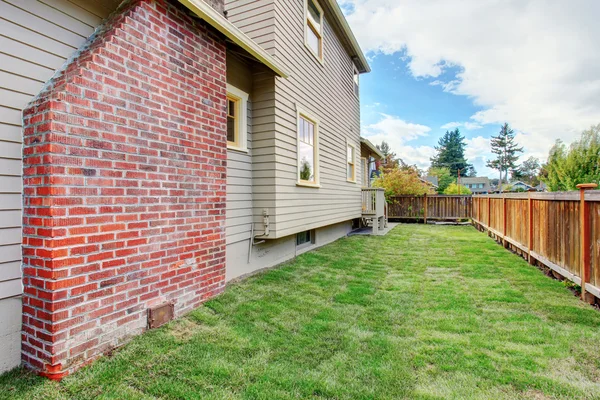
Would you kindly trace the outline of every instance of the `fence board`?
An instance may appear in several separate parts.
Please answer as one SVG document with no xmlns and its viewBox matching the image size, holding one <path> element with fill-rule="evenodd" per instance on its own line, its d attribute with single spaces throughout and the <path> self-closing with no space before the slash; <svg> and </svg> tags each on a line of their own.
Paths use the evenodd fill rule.
<svg viewBox="0 0 600 400">
<path fill-rule="evenodd" d="M 467 196 L 438 195 L 436 196 L 427 196 L 427 202 L 423 196 L 396 196 L 388 198 L 389 206 L 389 218 L 404 219 L 424 219 L 425 213 L 425 203 L 427 203 L 427 220 L 452 220 L 469 219 L 472 217 L 473 201 L 473 197 Z"/>
</svg>

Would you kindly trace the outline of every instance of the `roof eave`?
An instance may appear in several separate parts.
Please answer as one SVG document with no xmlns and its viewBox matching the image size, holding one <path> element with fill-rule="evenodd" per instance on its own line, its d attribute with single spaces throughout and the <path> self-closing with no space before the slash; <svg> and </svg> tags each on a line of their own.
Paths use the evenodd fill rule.
<svg viewBox="0 0 600 400">
<path fill-rule="evenodd" d="M 338 0 L 326 0 L 332 10 L 337 23 L 339 24 L 352 49 L 355 54 L 350 55 L 356 57 L 356 65 L 360 73 L 367 73 L 372 72 L 368 62 L 357 41 L 337 1 Z"/>
<path fill-rule="evenodd" d="M 285 70 L 272 56 L 219 13 L 209 5 L 202 0 L 179 0 L 179 2 L 218 31 L 250 54 L 280 77 L 284 78 L 288 78 L 289 74 Z"/>
<path fill-rule="evenodd" d="M 363 137 L 360 137 L 360 141 L 362 145 L 363 144 L 367 147 L 381 159 L 385 158 L 384 157 L 384 156 L 376 146 L 372 144 L 369 140 Z"/>
</svg>

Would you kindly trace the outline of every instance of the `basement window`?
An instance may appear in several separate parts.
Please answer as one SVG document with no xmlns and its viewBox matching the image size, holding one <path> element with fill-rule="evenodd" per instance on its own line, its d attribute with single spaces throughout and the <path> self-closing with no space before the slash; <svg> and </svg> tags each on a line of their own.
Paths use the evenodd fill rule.
<svg viewBox="0 0 600 400">
<path fill-rule="evenodd" d="M 310 231 L 306 231 L 298 233 L 297 232 L 296 239 L 296 243 L 297 247 L 304 247 L 309 246 L 315 243 L 315 237 L 314 230 L 308 230 Z"/>
</svg>

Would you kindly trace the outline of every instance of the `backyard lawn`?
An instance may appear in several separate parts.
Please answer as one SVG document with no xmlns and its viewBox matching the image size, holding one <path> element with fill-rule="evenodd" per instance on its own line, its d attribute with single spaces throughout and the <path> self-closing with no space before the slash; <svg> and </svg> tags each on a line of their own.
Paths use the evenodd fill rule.
<svg viewBox="0 0 600 400">
<path fill-rule="evenodd" d="M 19 370 L 0 377 L 0 398 L 33 399 L 89 399 L 93 398 L 140 399 L 164 398 L 173 399 L 397 399 L 486 398 L 493 399 L 600 398 L 600 312 L 579 301 L 561 282 L 551 279 L 471 227 L 400 225 L 384 237 L 351 237 L 303 255 L 291 263 L 230 286 L 225 293 L 184 318 L 135 339 L 130 344 L 56 384 Z"/>
</svg>

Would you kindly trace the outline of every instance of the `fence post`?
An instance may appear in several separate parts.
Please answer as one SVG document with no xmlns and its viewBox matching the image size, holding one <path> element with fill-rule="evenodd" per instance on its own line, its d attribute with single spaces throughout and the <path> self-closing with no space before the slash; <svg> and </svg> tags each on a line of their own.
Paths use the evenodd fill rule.
<svg viewBox="0 0 600 400">
<path fill-rule="evenodd" d="M 507 207 L 506 194 L 503 194 L 502 201 L 503 199 L 503 224 L 502 237 L 503 245 L 506 249 L 507 248 L 508 242 L 506 241 L 507 221 Z"/>
<path fill-rule="evenodd" d="M 427 222 L 428 204 L 428 202 L 427 193 L 425 193 L 424 196 L 424 223 L 426 226 Z"/>
<path fill-rule="evenodd" d="M 488 233 L 489 235 L 489 230 L 491 227 L 491 197 L 489 197 L 487 198 L 488 214 L 488 222 L 487 220 Z"/>
<path fill-rule="evenodd" d="M 533 265 L 533 259 L 531 253 L 533 249 L 533 200 L 531 196 L 531 192 L 528 192 L 528 262 Z"/>
<path fill-rule="evenodd" d="M 580 242 L 581 248 L 580 253 L 580 267 L 581 289 L 581 296 L 582 300 L 586 301 L 586 284 L 590 278 L 590 252 L 591 242 L 590 244 L 589 208 L 585 200 L 585 190 L 590 189 L 597 188 L 597 184 L 590 183 L 588 184 L 580 184 L 576 186 L 580 191 Z M 593 302 L 593 297 L 590 296 L 589 300 Z"/>
</svg>

